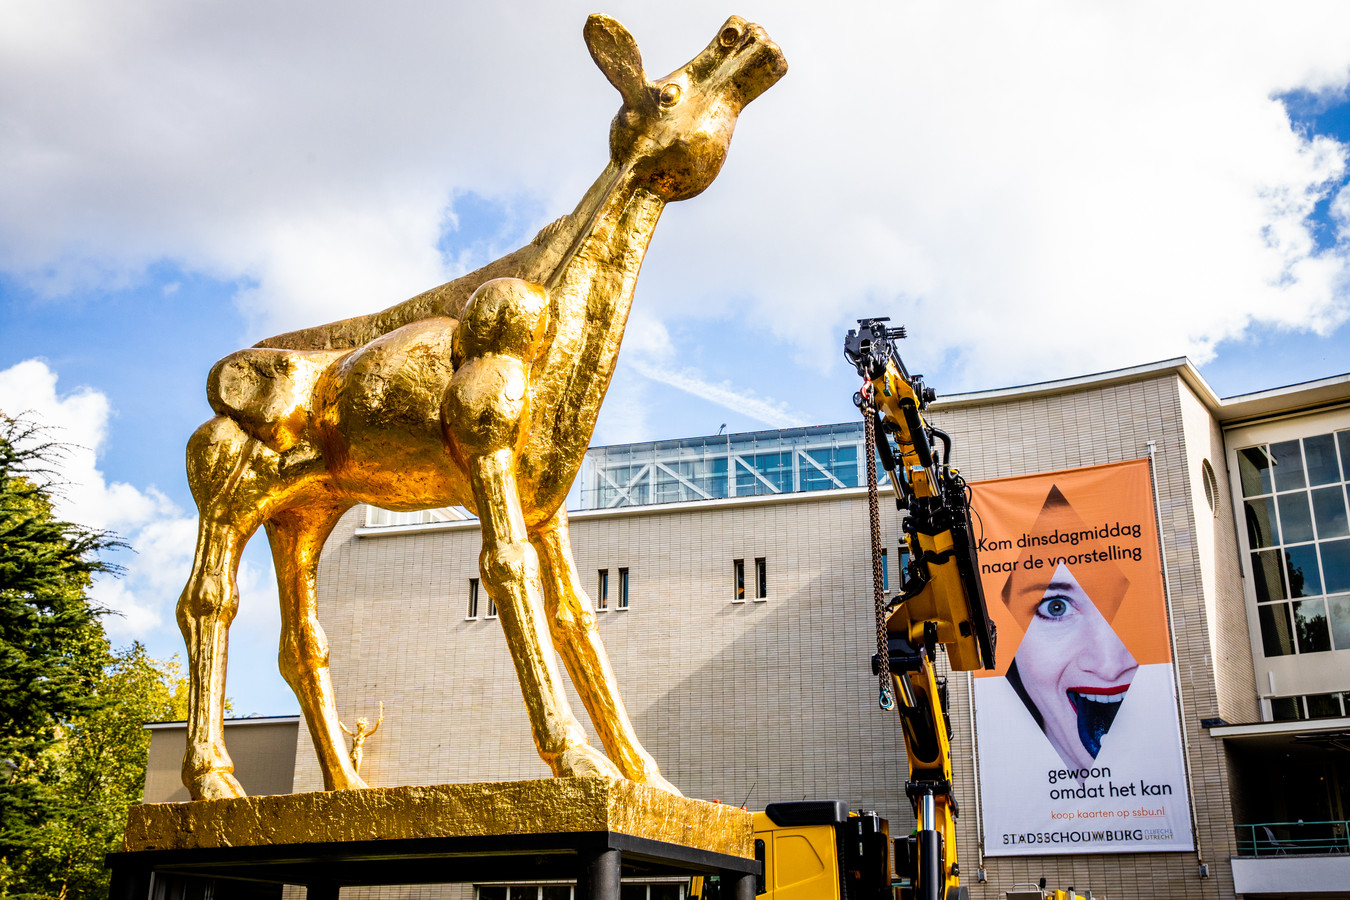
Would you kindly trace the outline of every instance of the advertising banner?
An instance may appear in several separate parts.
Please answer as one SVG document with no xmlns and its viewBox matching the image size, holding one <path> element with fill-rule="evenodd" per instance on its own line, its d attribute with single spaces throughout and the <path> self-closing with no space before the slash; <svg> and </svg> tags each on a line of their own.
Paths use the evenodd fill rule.
<svg viewBox="0 0 1350 900">
<path fill-rule="evenodd" d="M 974 694 L 986 855 L 1184 851 L 1193 848 L 1156 524 L 1148 460 L 988 481 L 972 486 L 982 585 L 998 632 L 996 670 L 975 673 Z"/>
</svg>

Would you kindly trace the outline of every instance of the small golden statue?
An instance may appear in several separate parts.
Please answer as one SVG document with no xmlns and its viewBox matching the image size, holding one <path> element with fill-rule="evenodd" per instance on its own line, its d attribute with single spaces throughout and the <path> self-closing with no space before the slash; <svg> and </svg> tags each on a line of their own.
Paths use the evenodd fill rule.
<svg viewBox="0 0 1350 900">
<path fill-rule="evenodd" d="M 339 725 L 344 732 L 352 738 L 352 742 L 349 755 L 353 769 L 358 775 L 363 758 L 363 746 L 367 738 L 374 735 L 384 720 L 383 703 L 380 700 L 378 717 L 373 728 L 369 724 L 369 720 L 365 717 L 359 717 L 356 721 L 355 733 L 339 720 Z"/>
<path fill-rule="evenodd" d="M 564 502 L 586 450 L 615 365 L 641 262 L 665 203 L 697 196 L 720 172 L 739 112 L 786 73 L 785 57 L 760 27 L 733 15 L 698 57 L 664 78 L 648 79 L 634 38 L 617 21 L 593 14 L 583 29 L 590 55 L 624 101 L 609 130 L 610 161 L 573 212 L 544 228 L 530 244 L 480 269 L 378 313 L 273 337 L 219 361 L 208 376 L 208 399 L 217 415 L 194 433 L 187 450 L 188 479 L 199 510 L 197 555 L 176 611 L 190 658 L 189 732 L 182 776 L 193 799 L 243 796 L 222 736 L 228 628 L 239 605 L 235 577 L 243 546 L 261 525 L 268 533 L 278 578 L 281 610 L 280 668 L 301 705 L 328 790 L 365 787 L 343 738 L 329 675 L 327 640 L 317 618 L 315 579 L 321 548 L 340 516 L 358 502 L 404 511 L 462 504 L 481 517 L 481 581 L 497 608 L 527 708 L 537 749 L 556 776 L 601 775 L 626 778 L 677 793 L 636 738 L 599 637 L 593 608 L 573 565 Z M 561 656 L 609 756 L 591 747 L 565 696 L 554 650 Z"/>
</svg>

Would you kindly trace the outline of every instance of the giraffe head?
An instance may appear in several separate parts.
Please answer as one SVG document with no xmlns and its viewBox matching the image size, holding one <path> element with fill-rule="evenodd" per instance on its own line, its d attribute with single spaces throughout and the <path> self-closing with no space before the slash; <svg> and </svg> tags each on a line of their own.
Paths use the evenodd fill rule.
<svg viewBox="0 0 1350 900">
<path fill-rule="evenodd" d="M 761 27 L 732 15 L 704 51 L 684 66 L 662 78 L 648 79 L 635 39 L 619 22 L 596 13 L 589 18 L 583 32 L 593 60 L 623 97 L 623 105 L 613 121 L 610 133 L 611 157 L 617 165 L 630 167 L 639 184 L 667 201 L 687 199 L 700 193 L 715 179 L 723 163 L 740 109 L 774 84 L 787 70 L 787 60 Z"/>
</svg>

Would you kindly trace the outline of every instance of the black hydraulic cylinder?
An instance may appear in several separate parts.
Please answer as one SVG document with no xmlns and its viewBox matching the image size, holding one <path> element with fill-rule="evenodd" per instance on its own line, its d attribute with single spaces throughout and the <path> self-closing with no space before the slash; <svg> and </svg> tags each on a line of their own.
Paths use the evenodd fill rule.
<svg viewBox="0 0 1350 900">
<path fill-rule="evenodd" d="M 921 464 L 926 468 L 931 468 L 933 464 L 932 449 L 926 432 L 923 427 L 919 412 L 912 400 L 905 398 L 899 402 L 905 419 L 908 432 L 916 454 L 919 458 Z"/>
<path fill-rule="evenodd" d="M 876 447 L 879 457 L 884 469 L 888 472 L 894 471 L 896 463 L 891 449 L 889 436 L 881 426 L 879 421 L 876 431 Z"/>
</svg>

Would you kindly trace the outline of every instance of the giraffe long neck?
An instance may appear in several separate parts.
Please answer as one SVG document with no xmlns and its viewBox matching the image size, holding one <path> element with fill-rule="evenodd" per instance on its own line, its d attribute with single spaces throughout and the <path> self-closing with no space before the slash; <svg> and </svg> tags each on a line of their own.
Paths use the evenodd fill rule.
<svg viewBox="0 0 1350 900">
<path fill-rule="evenodd" d="M 614 371 L 640 268 L 665 201 L 635 183 L 628 171 L 611 163 L 572 215 L 554 247 L 567 246 L 538 280 L 549 286 L 552 300 L 549 347 L 532 368 L 531 426 L 521 474 L 539 491 L 562 501 L 589 444 L 599 409 Z M 552 505 L 539 496 L 535 506 Z"/>
</svg>

